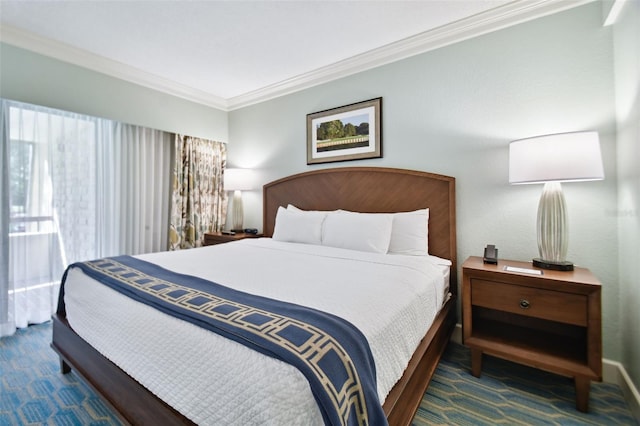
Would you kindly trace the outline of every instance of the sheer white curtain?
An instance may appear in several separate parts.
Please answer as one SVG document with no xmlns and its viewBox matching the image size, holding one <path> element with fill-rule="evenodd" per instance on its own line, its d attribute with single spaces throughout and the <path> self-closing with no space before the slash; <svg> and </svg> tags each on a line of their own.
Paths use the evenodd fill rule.
<svg viewBox="0 0 640 426">
<path fill-rule="evenodd" d="M 13 318 L 13 314 L 10 315 L 9 304 L 14 302 L 9 296 L 9 292 L 14 287 L 9 284 L 9 247 L 10 213 L 9 207 L 10 202 L 9 195 L 9 158 L 10 154 L 9 147 L 9 111 L 5 106 L 5 102 L 0 99 L 0 208 L 0 336 L 11 334 L 15 329 L 15 324 Z"/>
<path fill-rule="evenodd" d="M 95 156 L 95 121 L 77 115 L 59 112 L 53 115 L 43 108 L 2 100 L 2 114 L 6 126 L 2 135 L 2 144 L 9 154 L 7 183 L 8 199 L 2 206 L 3 216 L 9 216 L 8 229 L 3 229 L 2 238 L 7 244 L 7 271 L 2 293 L 7 302 L 0 314 L 3 320 L 2 335 L 14 333 L 16 327 L 25 327 L 30 323 L 40 323 L 48 320 L 55 306 L 60 278 L 67 261 L 95 256 L 94 243 L 95 228 L 85 213 L 95 197 L 95 188 L 90 185 L 93 179 L 90 159 Z"/>
<path fill-rule="evenodd" d="M 123 254 L 137 254 L 167 250 L 168 245 L 169 205 L 171 174 L 171 158 L 173 139 L 172 134 L 158 130 L 115 122 L 111 122 L 99 131 L 103 135 L 97 162 L 97 185 L 102 196 L 97 200 L 98 242 L 99 251 L 97 257 L 102 257 Z"/>
<path fill-rule="evenodd" d="M 0 188 L 2 203 L 1 240 L 2 260 L 0 270 L 0 335 L 11 334 L 18 328 L 48 320 L 55 308 L 62 273 L 68 264 L 78 261 L 119 254 L 136 254 L 166 249 L 169 209 L 171 135 L 167 133 L 37 106 L 2 100 L 2 154 L 3 170 Z"/>
</svg>

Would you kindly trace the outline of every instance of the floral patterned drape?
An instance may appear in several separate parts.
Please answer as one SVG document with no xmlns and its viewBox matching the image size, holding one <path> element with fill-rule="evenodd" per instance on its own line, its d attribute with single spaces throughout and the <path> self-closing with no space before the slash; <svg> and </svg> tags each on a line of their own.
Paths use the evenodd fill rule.
<svg viewBox="0 0 640 426">
<path fill-rule="evenodd" d="M 204 232 L 216 232 L 221 230 L 226 219 L 227 203 L 227 196 L 223 189 L 223 171 L 226 165 L 226 144 L 219 142 L 181 135 L 176 135 L 175 152 L 175 164 L 173 176 L 169 244 L 169 250 L 177 250 L 202 246 Z"/>
</svg>

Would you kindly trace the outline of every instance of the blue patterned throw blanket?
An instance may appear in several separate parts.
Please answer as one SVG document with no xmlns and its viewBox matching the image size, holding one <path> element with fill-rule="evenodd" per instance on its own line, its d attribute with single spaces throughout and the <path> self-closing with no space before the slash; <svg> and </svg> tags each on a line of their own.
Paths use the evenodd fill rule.
<svg viewBox="0 0 640 426">
<path fill-rule="evenodd" d="M 310 308 L 242 292 L 193 276 L 175 273 L 156 265 L 127 255 L 85 262 L 75 263 L 68 268 L 63 277 L 58 308 L 58 314 L 64 314 L 64 282 L 69 269 L 76 267 L 92 278 L 123 294 L 168 314 L 219 334 L 260 352 L 293 365 L 305 375 L 327 425 L 386 425 L 387 421 L 377 396 L 375 366 L 368 342 L 357 328 L 342 318 Z"/>
</svg>

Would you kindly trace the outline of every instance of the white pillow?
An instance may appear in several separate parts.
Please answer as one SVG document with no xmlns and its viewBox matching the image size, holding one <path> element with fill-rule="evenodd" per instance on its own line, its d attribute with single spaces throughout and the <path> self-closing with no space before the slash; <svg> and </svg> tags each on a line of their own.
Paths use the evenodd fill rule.
<svg viewBox="0 0 640 426">
<path fill-rule="evenodd" d="M 288 210 L 279 206 L 276 217 L 274 232 L 272 238 L 279 241 L 313 244 L 320 245 L 322 241 L 322 225 L 327 213 L 321 212 L 311 212 Z"/>
<path fill-rule="evenodd" d="M 416 210 L 418 211 L 397 213 L 393 214 L 393 222 L 389 249 L 389 253 L 408 255 L 428 255 L 428 229 L 429 209 Z"/>
<path fill-rule="evenodd" d="M 357 213 L 344 211 L 328 212 L 323 224 L 322 239 L 322 245 L 369 252 L 387 253 L 390 241 L 392 224 L 393 220 L 391 215 L 383 214 L 375 214 Z"/>
</svg>

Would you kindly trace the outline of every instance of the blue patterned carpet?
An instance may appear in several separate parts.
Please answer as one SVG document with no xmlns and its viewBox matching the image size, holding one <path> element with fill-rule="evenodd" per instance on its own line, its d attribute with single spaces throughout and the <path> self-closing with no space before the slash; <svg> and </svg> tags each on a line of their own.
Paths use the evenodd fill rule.
<svg viewBox="0 0 640 426">
<path fill-rule="evenodd" d="M 637 425 L 618 385 L 606 383 L 591 383 L 589 413 L 581 413 L 575 409 L 574 380 L 489 356 L 483 356 L 481 378 L 474 378 L 470 373 L 470 351 L 461 345 L 450 343 L 414 419 L 413 426 L 433 425 Z"/>
<path fill-rule="evenodd" d="M 52 329 L 51 322 L 18 330 L 14 336 L 0 338 L 0 425 L 117 425 L 121 424 L 112 413 L 92 390 L 73 374 L 61 375 L 58 356 L 50 347 Z"/>
<path fill-rule="evenodd" d="M 589 415 L 575 411 L 573 383 L 568 379 L 490 357 L 484 357 L 482 378 L 478 379 L 469 374 L 470 357 L 468 349 L 456 344 L 450 344 L 440 365 L 437 370 L 414 421 L 415 426 L 434 425 L 637 425 L 625 402 L 618 386 L 601 383 L 592 384 Z M 51 338 L 51 323 L 21 329 L 13 336 L 0 339 L 0 425 L 121 425 L 119 421 L 98 397 L 75 374 L 60 375 L 58 357 L 49 346 Z"/>
</svg>

